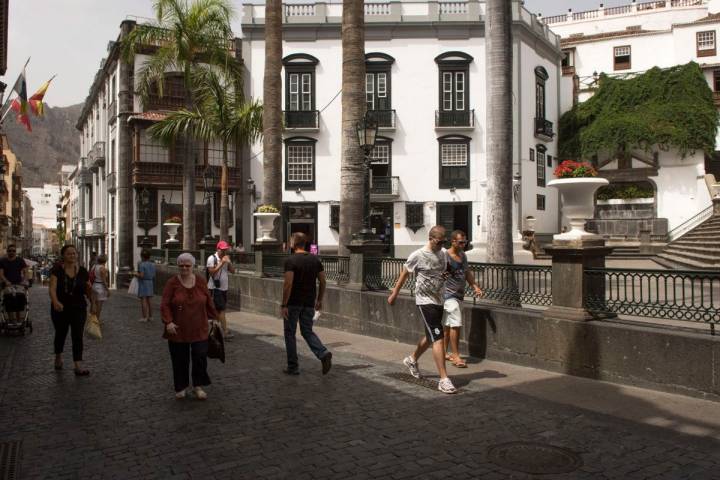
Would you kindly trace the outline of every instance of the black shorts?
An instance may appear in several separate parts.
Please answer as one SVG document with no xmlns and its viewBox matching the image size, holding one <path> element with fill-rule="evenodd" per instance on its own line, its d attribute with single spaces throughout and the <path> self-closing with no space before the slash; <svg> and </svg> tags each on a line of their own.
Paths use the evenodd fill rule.
<svg viewBox="0 0 720 480">
<path fill-rule="evenodd" d="M 10 312 L 19 312 L 24 310 L 27 303 L 27 300 L 25 295 L 21 293 L 12 294 L 8 293 L 3 296 L 3 303 L 5 311 Z"/>
<path fill-rule="evenodd" d="M 433 343 L 444 338 L 442 322 L 444 309 L 442 305 L 428 304 L 423 305 L 418 305 L 423 322 L 426 337 L 430 343 Z"/>
<path fill-rule="evenodd" d="M 225 311 L 227 303 L 227 292 L 219 289 L 215 288 L 212 291 L 212 296 L 215 307 L 218 312 Z"/>
</svg>

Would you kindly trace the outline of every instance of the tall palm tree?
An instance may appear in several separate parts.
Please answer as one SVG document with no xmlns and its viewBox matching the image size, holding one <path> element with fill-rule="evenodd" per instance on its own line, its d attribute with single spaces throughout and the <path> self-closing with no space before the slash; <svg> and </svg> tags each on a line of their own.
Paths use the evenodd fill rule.
<svg viewBox="0 0 720 480">
<path fill-rule="evenodd" d="M 486 211 L 488 228 L 487 261 L 491 263 L 513 263 L 512 237 L 512 158 L 513 151 L 512 134 L 513 130 L 512 115 L 512 81 L 511 2 L 504 0 L 486 0 L 486 91 L 487 173 L 488 185 Z"/>
<path fill-rule="evenodd" d="M 148 131 L 151 135 L 162 140 L 166 143 L 170 143 L 177 138 L 187 137 L 193 140 L 207 142 L 218 141 L 222 142 L 223 158 L 221 172 L 220 235 L 222 240 L 229 241 L 228 145 L 236 145 L 236 165 L 239 152 L 238 146 L 252 143 L 258 140 L 262 133 L 262 114 L 263 108 L 258 101 L 245 101 L 241 90 L 235 88 L 238 83 L 235 78 L 230 79 L 210 68 L 198 67 L 193 73 L 193 93 L 195 101 L 194 109 L 182 109 L 171 113 L 164 119 L 150 127 Z"/>
<path fill-rule="evenodd" d="M 233 36 L 230 23 L 235 14 L 231 0 L 194 0 L 190 3 L 185 0 L 153 0 L 155 21 L 148 25 L 139 25 L 129 33 L 123 45 L 123 57 L 129 62 L 142 47 L 157 46 L 156 50 L 142 68 L 136 83 L 136 90 L 145 103 L 152 92 L 157 91 L 158 95 L 163 96 L 165 75 L 169 72 L 182 72 L 185 86 L 185 106 L 190 109 L 193 103 L 192 90 L 192 77 L 194 69 L 202 63 L 215 65 L 236 73 L 240 73 L 240 66 L 233 57 L 227 43 Z M 192 249 L 196 247 L 195 230 L 195 159 L 193 153 L 193 146 L 189 138 L 178 138 L 184 143 L 183 190 L 183 248 Z"/>
<path fill-rule="evenodd" d="M 263 117 L 263 167 L 264 173 L 263 182 L 262 203 L 280 209 L 282 202 L 282 84 L 281 76 L 282 64 L 282 0 L 266 0 L 265 9 L 265 61 L 263 91 L 264 112 Z"/>
<path fill-rule="evenodd" d="M 342 147 L 340 221 L 339 240 L 339 255 L 348 255 L 347 245 L 351 242 L 353 233 L 361 230 L 363 221 L 364 155 L 358 143 L 356 129 L 356 125 L 364 116 L 366 109 L 365 86 L 364 23 L 364 2 L 355 0 L 343 0 L 342 35 Z"/>
</svg>

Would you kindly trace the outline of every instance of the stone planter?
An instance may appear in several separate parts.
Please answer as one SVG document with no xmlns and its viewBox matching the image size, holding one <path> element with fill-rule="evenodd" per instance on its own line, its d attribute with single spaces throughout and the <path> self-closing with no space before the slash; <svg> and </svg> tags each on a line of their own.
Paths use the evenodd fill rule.
<svg viewBox="0 0 720 480">
<path fill-rule="evenodd" d="M 276 218 L 280 217 L 280 213 L 261 213 L 254 213 L 254 217 L 258 220 L 258 230 L 256 240 L 257 243 L 268 242 L 277 242 L 277 239 L 272 236 L 274 222 Z"/>
<path fill-rule="evenodd" d="M 561 195 L 562 212 L 569 219 L 571 228 L 568 232 L 554 235 L 553 239 L 571 241 L 593 239 L 598 236 L 585 230 L 586 219 L 594 217 L 594 196 L 597 189 L 610 183 L 607 179 L 594 177 L 582 177 L 580 178 L 563 178 L 550 181 L 547 185 L 557 188 Z"/>
<path fill-rule="evenodd" d="M 167 222 L 162 225 L 167 228 L 167 233 L 169 237 L 165 244 L 175 244 L 180 242 L 175 237 L 177 236 L 178 230 L 181 225 L 180 223 L 171 222 Z"/>
</svg>

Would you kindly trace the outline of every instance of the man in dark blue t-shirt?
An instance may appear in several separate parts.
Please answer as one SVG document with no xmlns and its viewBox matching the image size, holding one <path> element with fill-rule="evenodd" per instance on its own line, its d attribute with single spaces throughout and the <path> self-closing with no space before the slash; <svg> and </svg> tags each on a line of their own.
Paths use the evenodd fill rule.
<svg viewBox="0 0 720 480">
<path fill-rule="evenodd" d="M 311 350 L 322 363 L 322 373 L 327 374 L 331 367 L 332 354 L 322 343 L 312 329 L 315 313 L 322 309 L 322 302 L 326 286 L 326 280 L 322 264 L 317 257 L 306 252 L 307 239 L 304 233 L 297 232 L 292 235 L 291 243 L 294 253 L 285 261 L 284 272 L 283 300 L 281 305 L 288 365 L 284 372 L 291 375 L 299 375 L 299 369 L 296 345 L 296 330 L 299 321 L 301 333 Z M 315 287 L 319 280 L 319 292 Z"/>
</svg>

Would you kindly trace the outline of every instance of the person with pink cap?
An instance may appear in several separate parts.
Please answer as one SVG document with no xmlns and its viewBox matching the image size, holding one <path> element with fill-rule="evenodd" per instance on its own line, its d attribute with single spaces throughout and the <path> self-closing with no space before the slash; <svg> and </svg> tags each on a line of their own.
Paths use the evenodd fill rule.
<svg viewBox="0 0 720 480">
<path fill-rule="evenodd" d="M 225 313 L 227 301 L 227 293 L 229 281 L 228 274 L 235 271 L 231 261 L 230 256 L 226 254 L 230 246 L 226 241 L 220 240 L 216 246 L 216 252 L 212 255 L 208 257 L 206 264 L 208 275 L 208 286 L 223 329 L 224 336 L 227 340 L 233 336 L 228 328 Z"/>
</svg>

